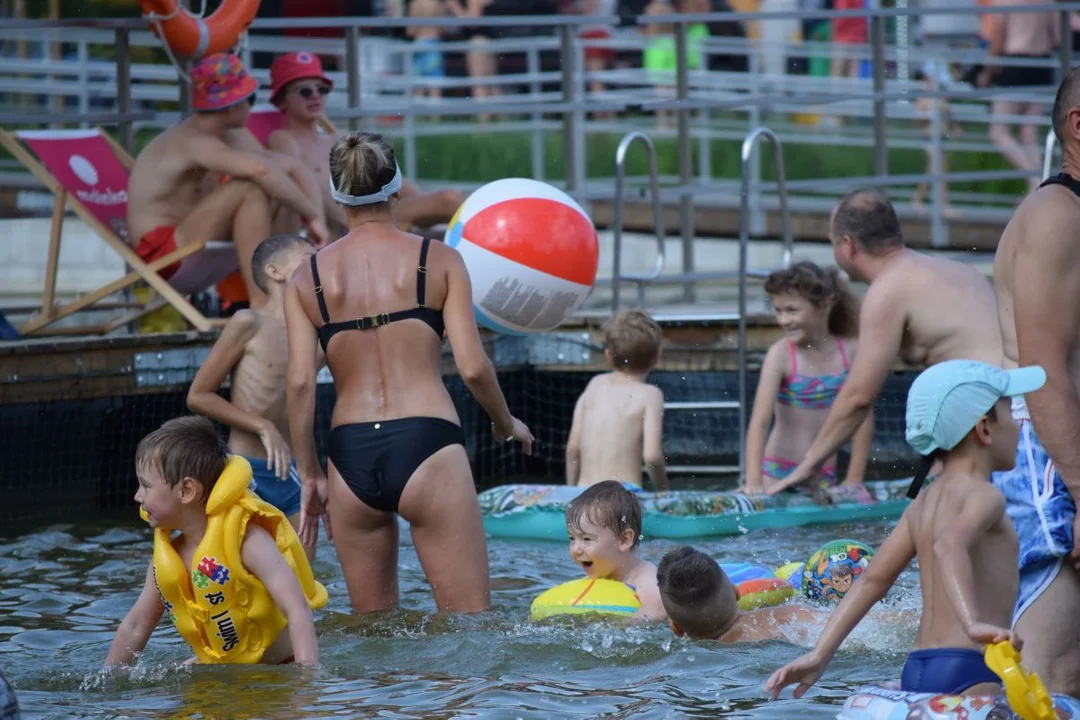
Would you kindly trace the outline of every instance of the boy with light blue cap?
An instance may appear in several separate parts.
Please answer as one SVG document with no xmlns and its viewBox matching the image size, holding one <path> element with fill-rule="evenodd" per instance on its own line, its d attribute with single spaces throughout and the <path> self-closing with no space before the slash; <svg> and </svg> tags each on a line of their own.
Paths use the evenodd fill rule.
<svg viewBox="0 0 1080 720">
<path fill-rule="evenodd" d="M 1005 512 L 1005 497 L 990 482 L 991 473 L 1013 468 L 1019 431 L 1010 413 L 1011 398 L 1038 390 L 1047 378 L 1042 368 L 1036 366 L 1009 370 L 970 360 L 952 360 L 933 365 L 918 376 L 909 389 L 906 416 L 906 441 L 924 457 L 908 495 L 915 499 L 831 617 L 814 650 L 775 672 L 765 686 L 775 697 L 786 684 L 799 683 L 794 695 L 799 698 L 820 676 L 840 645 L 871 607 L 881 600 L 913 558 L 918 558 L 923 611 L 916 641 L 902 672 L 901 685 L 905 692 L 982 695 L 1000 692 L 1000 678 L 986 666 L 983 656 L 985 645 L 1008 640 L 1019 650 L 1022 643 L 1009 628 L 1019 586 L 1017 534 Z M 931 486 L 919 492 L 932 464 L 940 458 L 943 469 Z"/>
</svg>

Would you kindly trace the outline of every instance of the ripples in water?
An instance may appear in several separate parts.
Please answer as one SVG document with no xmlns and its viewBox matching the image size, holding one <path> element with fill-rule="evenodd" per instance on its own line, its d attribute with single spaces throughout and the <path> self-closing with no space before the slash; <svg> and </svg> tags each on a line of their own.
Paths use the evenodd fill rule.
<svg viewBox="0 0 1080 720">
<path fill-rule="evenodd" d="M 91 523 L 48 528 L 0 543 L 0 666 L 17 690 L 25 718 L 422 718 L 701 718 L 722 716 L 744 718 L 832 718 L 850 691 L 864 683 L 898 676 L 914 635 L 916 619 L 885 621 L 873 614 L 855 632 L 832 663 L 823 681 L 803 700 L 766 701 L 761 688 L 770 673 L 814 642 L 820 628 L 792 627 L 779 641 L 735 646 L 676 638 L 664 625 L 642 626 L 567 616 L 536 624 L 528 622 L 528 605 L 541 590 L 580 575 L 562 543 L 491 540 L 490 545 L 493 611 L 466 617 L 437 615 L 407 531 L 402 533 L 399 566 L 402 607 L 394 612 L 367 616 L 352 615 L 334 548 L 323 542 L 314 569 L 330 590 L 330 604 L 316 615 L 322 666 L 315 670 L 296 667 L 184 666 L 191 653 L 170 626 L 163 622 L 133 668 L 102 669 L 115 628 L 139 593 L 152 541 L 145 526 L 106 527 Z M 772 566 L 804 558 L 825 540 L 853 536 L 876 547 L 890 528 L 880 525 L 769 531 L 692 543 L 723 561 L 752 561 Z M 917 575 L 909 569 L 886 602 L 895 609 L 918 608 Z M 654 563 L 675 543 L 652 540 L 639 550 Z"/>
</svg>

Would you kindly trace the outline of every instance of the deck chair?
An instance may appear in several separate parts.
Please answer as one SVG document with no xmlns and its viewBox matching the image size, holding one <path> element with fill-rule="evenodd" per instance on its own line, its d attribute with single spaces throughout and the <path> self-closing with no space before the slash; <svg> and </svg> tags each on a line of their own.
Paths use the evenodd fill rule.
<svg viewBox="0 0 1080 720">
<path fill-rule="evenodd" d="M 195 242 L 149 263 L 142 260 L 128 244 L 126 222 L 128 177 L 135 160 L 102 129 L 84 130 L 0 131 L 0 144 L 41 181 L 55 197 L 41 313 L 19 329 L 23 335 L 42 334 L 43 329 L 61 319 L 98 303 L 143 279 L 159 296 L 131 313 L 103 324 L 82 328 L 88 334 L 106 334 L 167 304 L 173 306 L 196 330 L 205 331 L 222 323 L 204 316 L 183 296 L 202 290 L 239 267 L 232 242 Z M 65 207 L 69 207 L 132 269 L 124 276 L 68 304 L 57 307 L 54 300 Z M 200 253 L 199 263 L 187 262 L 166 282 L 158 272 L 174 262 Z"/>
<path fill-rule="evenodd" d="M 268 141 L 270 134 L 284 126 L 284 115 L 276 106 L 268 104 L 261 104 L 253 107 L 249 115 L 247 129 L 264 147 L 268 145 Z M 321 129 L 330 134 L 335 134 L 339 131 L 325 116 L 317 122 Z"/>
</svg>

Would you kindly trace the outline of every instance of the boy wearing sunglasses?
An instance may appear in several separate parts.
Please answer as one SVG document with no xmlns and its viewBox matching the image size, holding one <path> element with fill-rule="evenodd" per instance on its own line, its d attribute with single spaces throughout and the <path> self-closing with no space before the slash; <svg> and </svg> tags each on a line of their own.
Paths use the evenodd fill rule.
<svg viewBox="0 0 1080 720">
<path fill-rule="evenodd" d="M 270 70 L 272 88 L 270 101 L 285 114 L 284 126 L 269 136 L 268 145 L 271 150 L 297 158 L 315 173 L 322 196 L 322 203 L 330 231 L 335 238 L 346 233 L 344 212 L 330 195 L 328 161 L 330 150 L 338 138 L 338 134 L 324 131 L 331 125 L 325 120 L 327 98 L 333 87 L 333 81 L 325 75 L 319 58 L 311 52 L 296 52 L 279 56 L 272 62 Z M 449 221 L 465 198 L 456 189 L 424 193 L 412 182 L 405 179 L 393 212 L 397 222 L 405 228 L 425 228 Z M 299 228 L 295 218 L 280 214 L 275 219 L 274 232 L 294 232 Z"/>
</svg>

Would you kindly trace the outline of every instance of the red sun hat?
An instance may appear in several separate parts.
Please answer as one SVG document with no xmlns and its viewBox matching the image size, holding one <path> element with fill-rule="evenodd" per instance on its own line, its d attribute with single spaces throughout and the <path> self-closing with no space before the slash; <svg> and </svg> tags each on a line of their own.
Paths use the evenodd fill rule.
<svg viewBox="0 0 1080 720">
<path fill-rule="evenodd" d="M 195 64 L 190 75 L 192 102 L 193 108 L 197 111 L 213 111 L 225 109 L 246 100 L 256 92 L 259 83 L 248 74 L 242 62 L 237 56 L 227 53 L 220 53 L 205 57 Z"/>
<path fill-rule="evenodd" d="M 324 73 L 321 62 L 317 56 L 308 52 L 295 52 L 278 56 L 272 63 L 270 68 L 271 86 L 271 103 L 277 103 L 281 92 L 291 81 L 314 78 L 322 81 L 332 88 L 334 83 Z"/>
</svg>

